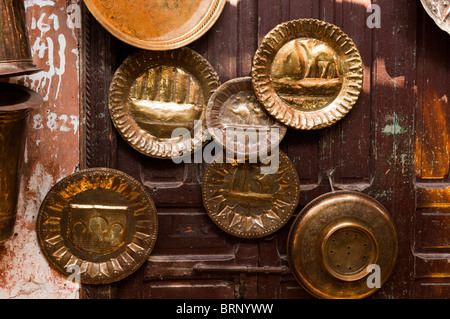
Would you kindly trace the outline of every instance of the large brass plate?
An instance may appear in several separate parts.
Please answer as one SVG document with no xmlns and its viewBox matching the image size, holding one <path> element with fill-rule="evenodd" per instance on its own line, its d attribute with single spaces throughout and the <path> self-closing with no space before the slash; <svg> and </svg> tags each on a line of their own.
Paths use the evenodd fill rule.
<svg viewBox="0 0 450 319">
<path fill-rule="evenodd" d="M 196 40 L 206 33 L 214 24 L 219 17 L 227 0 L 191 0 L 187 1 L 177 0 L 103 0 L 83 0 L 87 7 L 104 28 L 117 38 L 131 45 L 148 50 L 166 50 L 180 48 Z"/>
<path fill-rule="evenodd" d="M 205 116 L 207 103 L 211 95 L 220 85 L 219 77 L 210 64 L 201 55 L 189 48 L 183 48 L 178 50 L 157 52 L 151 51 L 142 51 L 128 57 L 114 74 L 109 93 L 109 107 L 111 119 L 121 135 L 135 150 L 152 157 L 168 159 L 182 156 L 194 152 L 205 144 L 207 140 L 207 133 Z"/>
<path fill-rule="evenodd" d="M 299 179 L 295 168 L 289 158 L 284 153 L 279 152 L 278 170 L 274 173 L 265 174 L 261 171 L 262 167 L 270 165 L 272 163 L 213 163 L 209 165 L 204 175 L 202 191 L 203 201 L 208 214 L 215 224 L 224 231 L 234 236 L 242 238 L 258 238 L 270 235 L 282 228 L 291 217 L 299 201 Z"/>
<path fill-rule="evenodd" d="M 56 184 L 47 194 L 40 208 L 37 220 L 37 234 L 39 244 L 43 253 L 51 265 L 64 275 L 68 276 L 72 274 L 79 275 L 82 284 L 103 284 L 121 280 L 137 270 L 147 259 L 153 248 L 157 238 L 158 222 L 156 209 L 151 197 L 140 183 L 129 176 L 119 171 L 105 168 L 94 168 L 80 171 L 65 178 Z"/>
<path fill-rule="evenodd" d="M 363 75 L 362 59 L 355 44 L 341 29 L 334 25 L 322 21 L 311 19 L 301 19 L 287 22 L 279 25 L 267 34 L 260 45 L 253 60 L 252 77 L 256 95 L 270 114 L 286 125 L 294 128 L 303 130 L 320 129 L 331 125 L 341 119 L 352 109 L 358 98 L 362 89 Z"/>
<path fill-rule="evenodd" d="M 364 298 L 375 292 L 378 288 L 372 286 L 372 280 L 368 285 L 368 277 L 371 273 L 369 265 L 378 265 L 380 270 L 380 286 L 386 282 L 393 270 L 396 261 L 398 246 L 396 231 L 390 216 L 386 209 L 374 199 L 359 192 L 347 191 L 338 191 L 320 196 L 305 206 L 294 222 L 289 233 L 287 250 L 289 263 L 293 274 L 299 283 L 310 293 L 318 298 L 337 299 L 351 299 Z"/>
<path fill-rule="evenodd" d="M 450 33 L 450 2 L 447 0 L 420 0 L 423 6 L 428 14 L 435 22 L 441 29 L 449 33 Z"/>
<path fill-rule="evenodd" d="M 270 150 L 276 149 L 285 135 L 287 127 L 277 121 L 269 115 L 259 102 L 256 97 L 252 86 L 251 77 L 244 77 L 231 80 L 221 85 L 211 97 L 208 103 L 206 115 L 206 121 L 209 132 L 214 140 L 225 148 L 228 152 L 241 158 L 256 158 L 260 155 L 270 154 Z"/>
</svg>

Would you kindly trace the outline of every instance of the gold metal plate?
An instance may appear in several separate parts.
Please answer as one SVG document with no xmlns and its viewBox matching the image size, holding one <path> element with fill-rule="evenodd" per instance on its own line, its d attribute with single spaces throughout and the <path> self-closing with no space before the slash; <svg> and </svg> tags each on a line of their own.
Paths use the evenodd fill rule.
<svg viewBox="0 0 450 319">
<path fill-rule="evenodd" d="M 450 2 L 447 0 L 420 0 L 423 6 L 428 14 L 435 22 L 440 28 L 450 34 Z"/>
<path fill-rule="evenodd" d="M 205 144 L 207 131 L 205 117 L 207 104 L 211 95 L 220 85 L 219 77 L 210 64 L 201 55 L 189 48 L 183 48 L 178 50 L 161 52 L 143 51 L 135 54 L 127 58 L 114 74 L 109 93 L 109 108 L 112 121 L 121 135 L 134 149 L 148 156 L 167 159 L 186 155 L 200 148 Z"/>
<path fill-rule="evenodd" d="M 83 0 L 88 9 L 106 30 L 119 39 L 131 45 L 148 50 L 169 50 L 183 47 L 203 36 L 214 24 L 219 17 L 227 0 L 191 0 L 187 1 L 173 0 L 156 1 L 152 0 Z"/>
<path fill-rule="evenodd" d="M 279 25 L 266 35 L 256 53 L 253 61 L 252 76 L 255 92 L 257 97 L 271 115 L 286 125 L 294 128 L 306 130 L 319 129 L 329 126 L 341 119 L 350 111 L 356 102 L 362 89 L 363 75 L 363 69 L 362 60 L 357 48 L 351 39 L 337 26 L 321 21 L 313 19 L 301 19 L 287 22 Z"/>
<path fill-rule="evenodd" d="M 104 284 L 121 280 L 137 270 L 145 261 L 153 249 L 157 238 L 158 222 L 156 209 L 152 199 L 143 186 L 131 177 L 119 171 L 106 168 L 94 168 L 80 171 L 65 178 L 56 184 L 46 196 L 40 208 L 37 220 L 37 231 L 38 241 L 43 253 L 51 265 L 64 275 L 68 276 L 72 274 L 79 275 L 82 284 Z"/>
<path fill-rule="evenodd" d="M 277 173 L 263 174 L 260 168 L 271 164 L 233 163 L 213 163 L 209 165 L 204 175 L 202 191 L 203 201 L 208 214 L 217 226 L 231 235 L 242 238 L 260 238 L 271 234 L 282 228 L 291 217 L 298 203 L 300 189 L 297 171 L 288 157 L 283 153 L 279 151 L 279 167 Z"/>
<path fill-rule="evenodd" d="M 368 285 L 367 280 L 370 273 L 367 268 L 371 265 L 378 265 L 380 269 L 380 285 L 384 284 L 392 272 L 397 258 L 398 242 L 395 227 L 387 210 L 376 200 L 362 193 L 351 191 L 335 191 L 321 196 L 306 205 L 294 222 L 289 233 L 287 250 L 289 263 L 293 274 L 299 283 L 310 293 L 318 298 L 337 299 L 350 299 L 365 298 L 373 293 L 378 289 Z"/>
<path fill-rule="evenodd" d="M 238 158 L 256 158 L 261 154 L 270 154 L 270 150 L 278 146 L 285 135 L 287 127 L 277 121 L 266 112 L 255 96 L 250 76 L 231 80 L 221 85 L 211 97 L 208 103 L 206 114 L 206 121 L 209 132 L 214 140 L 221 145 L 231 153 L 238 156 Z"/>
</svg>

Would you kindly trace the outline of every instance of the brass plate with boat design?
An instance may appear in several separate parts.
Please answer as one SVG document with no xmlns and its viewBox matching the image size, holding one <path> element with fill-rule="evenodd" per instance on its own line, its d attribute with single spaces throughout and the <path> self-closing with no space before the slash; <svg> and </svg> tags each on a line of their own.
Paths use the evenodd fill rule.
<svg viewBox="0 0 450 319">
<path fill-rule="evenodd" d="M 287 127 L 270 116 L 257 99 L 252 86 L 251 77 L 244 77 L 231 80 L 221 85 L 211 97 L 208 103 L 206 115 L 206 121 L 208 130 L 214 140 L 235 156 L 245 159 L 250 158 L 257 158 L 260 153 L 264 156 L 270 154 L 270 150 L 276 149 L 286 133 Z"/>
<path fill-rule="evenodd" d="M 435 22 L 440 28 L 450 34 L 450 1 L 446 0 L 421 0 L 422 5 L 427 13 Z"/>
<path fill-rule="evenodd" d="M 129 176 L 119 171 L 106 168 L 96 168 L 79 171 L 61 180 L 47 194 L 40 208 L 37 220 L 37 231 L 38 241 L 43 253 L 51 265 L 64 275 L 79 274 L 81 283 L 88 284 L 104 284 L 121 280 L 137 270 L 145 261 L 153 249 L 157 238 L 158 224 L 157 212 L 153 200 L 141 184 Z"/>
<path fill-rule="evenodd" d="M 337 26 L 321 21 L 313 19 L 301 19 L 280 24 L 267 34 L 260 45 L 253 60 L 252 77 L 256 96 L 271 115 L 286 125 L 298 129 L 308 130 L 319 129 L 329 126 L 340 120 L 352 109 L 358 98 L 362 89 L 363 75 L 362 59 L 356 46 L 350 38 Z"/>
<path fill-rule="evenodd" d="M 271 160 L 266 163 L 213 163 L 209 165 L 204 175 L 202 191 L 203 201 L 208 214 L 215 224 L 224 231 L 234 236 L 242 238 L 258 238 L 270 235 L 282 228 L 291 217 L 298 203 L 300 191 L 299 179 L 296 169 L 288 157 L 280 151 L 276 156 L 272 155 Z M 278 169 L 267 174 L 261 169 L 275 163 L 272 161 L 278 161 Z"/>
<path fill-rule="evenodd" d="M 194 152 L 205 144 L 207 140 L 207 133 L 205 116 L 207 103 L 211 95 L 220 85 L 219 77 L 210 64 L 201 55 L 189 48 L 183 48 L 178 50 L 157 52 L 151 51 L 142 51 L 128 57 L 114 74 L 109 93 L 109 108 L 112 121 L 123 138 L 136 150 L 148 156 L 166 159 L 180 157 Z"/>
<path fill-rule="evenodd" d="M 337 191 L 320 196 L 306 205 L 297 217 L 292 225 L 288 236 L 287 251 L 288 259 L 293 275 L 306 291 L 319 298 L 330 299 L 357 299 L 364 298 L 374 293 L 387 281 L 395 266 L 398 248 L 398 241 L 395 227 L 388 211 L 377 201 L 371 197 L 362 193 L 354 191 Z M 375 271 L 374 265 L 378 267 L 379 282 L 368 277 Z"/>
<path fill-rule="evenodd" d="M 117 38 L 133 46 L 148 50 L 169 50 L 183 47 L 203 36 L 216 22 L 224 8 L 226 0 L 191 0 L 187 1 L 177 0 L 103 0 L 83 0 L 88 9 L 104 28 Z"/>
</svg>

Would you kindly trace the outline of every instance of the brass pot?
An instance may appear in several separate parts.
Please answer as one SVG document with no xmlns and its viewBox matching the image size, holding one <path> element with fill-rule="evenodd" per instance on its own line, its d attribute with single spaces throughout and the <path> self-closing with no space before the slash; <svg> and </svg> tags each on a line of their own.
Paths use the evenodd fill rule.
<svg viewBox="0 0 450 319">
<path fill-rule="evenodd" d="M 40 95 L 29 89 L 18 85 L 7 83 L 0 83 L 0 190 L 0 244 L 6 241 L 13 235 L 17 211 L 17 205 L 20 186 L 21 172 L 26 136 L 26 130 L 30 109 L 36 107 L 41 104 L 42 98 Z"/>
<path fill-rule="evenodd" d="M 0 77 L 8 77 L 34 73 L 42 70 L 33 64 L 30 46 L 23 0 L 0 0 Z"/>
</svg>

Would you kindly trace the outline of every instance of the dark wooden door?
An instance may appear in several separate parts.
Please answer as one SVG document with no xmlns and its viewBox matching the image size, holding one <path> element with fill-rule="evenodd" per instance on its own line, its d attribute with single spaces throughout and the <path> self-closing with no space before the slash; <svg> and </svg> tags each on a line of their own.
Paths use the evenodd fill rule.
<svg viewBox="0 0 450 319">
<path fill-rule="evenodd" d="M 208 33 L 190 46 L 210 61 L 223 83 L 233 78 L 250 75 L 253 55 L 264 35 L 281 22 L 302 18 L 316 18 L 335 24 L 352 38 L 360 51 L 364 64 L 364 84 L 362 94 L 354 108 L 344 119 L 329 128 L 316 131 L 298 131 L 289 129 L 281 147 L 294 163 L 301 181 L 300 201 L 295 214 L 310 201 L 331 189 L 328 177 L 330 173 L 336 189 L 360 190 L 380 201 L 391 212 L 399 237 L 399 253 L 396 267 L 388 282 L 370 298 L 443 298 L 450 295 L 449 267 L 450 239 L 449 132 L 448 96 L 450 92 L 450 35 L 439 29 L 423 10 L 419 0 L 374 0 L 381 10 L 381 29 L 369 28 L 366 23 L 372 12 L 367 10 L 370 0 L 228 0 L 221 17 Z M 210 220 L 203 207 L 201 195 L 201 182 L 207 164 L 175 164 L 171 161 L 154 159 L 137 153 L 118 135 L 109 118 L 107 101 L 109 84 L 113 73 L 127 55 L 137 50 L 117 40 L 106 32 L 83 7 L 82 58 L 83 149 L 82 154 L 83 167 L 112 167 L 123 171 L 138 179 L 146 186 L 157 205 L 160 225 L 157 243 L 148 261 L 134 274 L 120 282 L 103 286 L 83 286 L 82 298 L 312 298 L 294 279 L 290 273 L 286 256 L 286 241 L 291 222 L 273 235 L 262 239 L 248 240 L 236 238 L 223 232 Z"/>
</svg>

